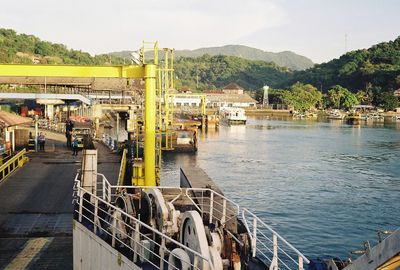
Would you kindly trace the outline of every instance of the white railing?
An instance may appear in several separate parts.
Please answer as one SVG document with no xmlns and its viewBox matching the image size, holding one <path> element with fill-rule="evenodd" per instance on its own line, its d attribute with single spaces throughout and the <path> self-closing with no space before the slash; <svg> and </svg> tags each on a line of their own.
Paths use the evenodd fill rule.
<svg viewBox="0 0 400 270">
<path fill-rule="evenodd" d="M 257 255 L 260 259 L 265 260 L 273 267 L 269 269 L 295 269 L 304 270 L 304 263 L 309 264 L 309 260 L 304 255 L 268 225 L 255 215 L 245 208 L 240 209 L 241 214 L 239 218 L 244 224 L 248 232 L 251 239 L 253 257 Z"/>
<path fill-rule="evenodd" d="M 180 269 L 169 263 L 171 255 L 175 257 L 191 269 L 214 270 L 209 258 L 206 258 L 196 251 L 182 244 L 170 237 L 155 229 L 129 214 L 108 202 L 109 196 L 108 189 L 111 185 L 105 183 L 103 191 L 102 197 L 97 196 L 80 187 L 80 182 L 77 175 L 74 186 L 74 201 L 75 205 L 74 218 L 111 245 L 114 248 L 138 265 L 146 265 L 154 267 L 157 269 L 164 269 L 166 265 L 170 269 Z M 184 258 L 179 257 L 172 251 L 177 248 L 184 250 L 192 259 L 189 261 Z M 108 182 L 103 176 L 102 182 Z M 113 190 L 117 186 L 112 186 Z"/>
<path fill-rule="evenodd" d="M 252 256 L 262 260 L 266 265 L 270 265 L 270 269 L 293 269 L 304 270 L 304 264 L 308 264 L 309 260 L 298 250 L 280 235 L 271 227 L 247 209 L 241 207 L 236 203 L 211 189 L 197 188 L 164 187 L 130 186 L 125 186 L 111 185 L 103 174 L 98 174 L 97 196 L 99 201 L 111 205 L 119 194 L 118 191 L 135 188 L 137 192 L 157 188 L 165 195 L 164 199 L 169 202 L 173 203 L 180 198 L 187 198 L 198 211 L 204 220 L 209 220 L 207 222 L 229 227 L 229 222 L 241 222 L 244 226 L 250 239 Z M 241 245 L 241 241 L 231 232 L 231 237 Z M 115 210 L 123 215 L 127 215 L 130 219 L 136 219 L 119 210 Z M 169 237 L 165 236 L 167 241 L 171 241 Z M 198 254 L 199 258 L 206 260 Z M 74 180 L 78 182 L 78 177 Z M 144 224 L 146 228 L 150 226 Z M 113 210 L 116 207 L 112 206 Z M 157 231 L 157 234 L 162 234 Z"/>
<path fill-rule="evenodd" d="M 245 226 L 251 240 L 252 252 L 252 256 L 257 257 L 273 267 L 269 269 L 295 269 L 304 270 L 304 263 L 308 264 L 309 260 L 299 251 L 279 234 L 254 214 L 247 209 L 241 207 L 236 203 L 222 195 L 210 189 L 192 188 L 186 190 L 186 196 L 190 198 L 202 215 L 208 215 L 210 224 L 217 221 L 221 224 L 225 225 L 234 219 L 239 219 Z M 236 239 L 240 245 L 240 240 Z"/>
</svg>

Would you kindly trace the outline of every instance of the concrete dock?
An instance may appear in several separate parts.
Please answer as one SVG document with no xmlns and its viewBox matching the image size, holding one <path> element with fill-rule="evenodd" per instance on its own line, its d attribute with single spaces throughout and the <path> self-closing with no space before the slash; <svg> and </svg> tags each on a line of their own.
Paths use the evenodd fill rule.
<svg viewBox="0 0 400 270">
<path fill-rule="evenodd" d="M 29 153 L 30 162 L 19 169 L 0 184 L 0 269 L 72 269 L 72 216 L 73 212 L 72 195 L 73 181 L 77 171 L 81 164 L 81 151 L 77 157 L 72 156 L 72 152 L 66 148 L 65 136 L 58 134 L 45 131 L 47 139 L 46 144 L 46 152 Z M 112 182 L 116 182 L 119 168 L 119 157 L 101 144 L 96 143 L 99 155 L 98 168 L 99 172 L 104 174 Z"/>
</svg>

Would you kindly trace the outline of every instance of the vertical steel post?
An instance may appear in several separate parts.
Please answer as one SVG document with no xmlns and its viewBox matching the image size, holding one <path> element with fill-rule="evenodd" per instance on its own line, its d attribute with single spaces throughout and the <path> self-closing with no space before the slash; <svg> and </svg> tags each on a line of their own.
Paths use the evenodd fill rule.
<svg viewBox="0 0 400 270">
<path fill-rule="evenodd" d="M 119 134 L 120 126 L 119 128 L 120 123 L 119 118 L 119 114 L 117 111 L 116 118 L 116 139 L 117 145 L 118 147 L 119 139 Z"/>
<path fill-rule="evenodd" d="M 223 199 L 223 207 L 222 211 L 221 224 L 225 225 L 226 219 L 226 199 Z"/>
<path fill-rule="evenodd" d="M 35 125 L 35 151 L 38 152 L 38 132 L 39 134 L 38 129 L 38 117 L 39 116 L 35 115 L 35 121 L 34 119 Z"/>
<path fill-rule="evenodd" d="M 144 75 L 145 83 L 145 145 L 144 149 L 145 173 L 145 186 L 156 186 L 155 167 L 155 155 L 156 151 L 155 142 L 156 108 L 156 65 L 151 64 L 147 64 L 145 67 L 145 77 Z"/>
<path fill-rule="evenodd" d="M 298 261 L 299 265 L 298 264 L 299 268 L 297 269 L 301 270 L 304 270 L 303 265 L 303 260 L 302 256 L 299 255 L 298 257 Z"/>
<path fill-rule="evenodd" d="M 138 260 L 138 254 L 140 238 L 140 227 L 138 222 L 135 223 L 134 238 L 134 252 L 133 261 L 136 263 Z"/>
<path fill-rule="evenodd" d="M 215 193 L 211 192 L 210 199 L 210 205 L 209 216 L 210 214 L 209 219 L 209 223 L 212 224 L 213 216 L 213 208 L 214 198 L 214 194 Z"/>
<path fill-rule="evenodd" d="M 82 222 L 83 206 L 83 191 L 81 190 L 79 190 L 79 214 L 78 218 L 79 222 Z"/>
<path fill-rule="evenodd" d="M 98 233 L 97 232 L 98 216 L 98 201 L 96 197 L 95 201 L 94 212 L 94 218 L 93 222 L 94 230 L 94 234 Z"/>
<path fill-rule="evenodd" d="M 160 270 L 164 270 L 165 262 L 166 262 L 165 257 L 165 247 L 166 249 L 165 242 L 165 237 L 162 237 L 161 241 L 160 252 L 159 250 L 160 256 Z"/>
<path fill-rule="evenodd" d="M 16 128 L 15 126 L 12 130 L 11 137 L 11 145 L 12 143 L 11 147 L 13 154 L 15 151 L 15 128 Z"/>
<path fill-rule="evenodd" d="M 273 257 L 271 262 L 270 267 L 271 270 L 275 270 L 279 269 L 278 264 L 278 241 L 276 233 L 275 235 L 274 233 L 272 238 L 273 240 Z"/>
<path fill-rule="evenodd" d="M 255 257 L 256 256 L 257 244 L 257 220 L 254 216 L 253 219 L 253 227 L 252 244 L 252 257 Z"/>
<path fill-rule="evenodd" d="M 106 200 L 106 189 L 105 182 L 105 178 L 103 175 L 102 180 L 102 199 L 105 200 Z"/>
</svg>

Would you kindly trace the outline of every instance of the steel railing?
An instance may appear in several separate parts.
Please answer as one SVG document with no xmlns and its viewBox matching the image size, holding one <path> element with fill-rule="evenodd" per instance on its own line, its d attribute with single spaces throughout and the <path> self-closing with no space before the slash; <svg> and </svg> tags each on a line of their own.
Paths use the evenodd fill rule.
<svg viewBox="0 0 400 270">
<path fill-rule="evenodd" d="M 176 266 L 170 264 L 171 256 L 175 257 L 180 260 L 182 264 L 190 267 L 190 269 L 207 269 L 214 270 L 209 257 L 205 257 L 196 251 L 182 244 L 120 209 L 109 202 L 109 191 L 108 187 L 116 188 L 106 183 L 100 193 L 104 193 L 100 197 L 87 191 L 80 186 L 79 174 L 76 175 L 74 187 L 74 198 L 73 202 L 75 206 L 74 213 L 74 219 L 84 225 L 94 233 L 135 263 L 141 265 L 148 265 L 158 269 L 165 269 L 165 265 L 170 269 L 181 269 Z M 177 248 L 184 250 L 192 259 L 188 261 L 180 257 L 172 251 Z M 108 182 L 104 177 L 101 181 Z"/>
<path fill-rule="evenodd" d="M 125 147 L 123 150 L 120 167 L 119 173 L 118 180 L 119 185 L 123 185 L 125 177 L 126 166 L 127 160 L 127 150 Z"/>
<path fill-rule="evenodd" d="M 168 190 L 167 194 L 169 202 L 173 203 L 178 199 L 182 197 L 188 198 L 204 219 L 208 219 L 209 223 L 218 223 L 225 227 L 230 222 L 234 220 L 238 220 L 243 223 L 251 240 L 252 257 L 256 256 L 268 265 L 272 265 L 272 269 L 295 269 L 304 270 L 304 264 L 308 264 L 309 260 L 297 249 L 286 240 L 271 227 L 246 208 L 242 208 L 238 204 L 213 190 L 204 188 L 189 188 L 169 187 L 125 186 L 111 185 L 103 174 L 98 174 L 98 187 L 97 194 L 105 201 L 112 203 L 118 195 L 118 190 L 135 189 L 145 190 L 157 188 L 163 193 Z M 233 238 L 241 245 L 242 243 L 232 234 Z"/>
<path fill-rule="evenodd" d="M 254 214 L 247 209 L 241 207 L 236 203 L 222 195 L 210 189 L 194 188 L 187 188 L 185 196 L 192 197 L 192 203 L 197 204 L 197 208 L 203 215 L 208 214 L 210 224 L 216 221 L 223 225 L 236 218 L 242 221 L 251 239 L 252 253 L 253 257 L 257 256 L 270 265 L 272 265 L 272 269 L 295 269 L 304 270 L 304 263 L 308 264 L 309 260 L 305 256 L 267 224 Z"/>
<path fill-rule="evenodd" d="M 29 159 L 25 156 L 26 152 L 26 149 L 23 149 L 15 155 L 9 158 L 5 163 L 0 166 L 0 182 L 1 182 L 5 179 L 18 168 L 23 166 Z"/>
</svg>

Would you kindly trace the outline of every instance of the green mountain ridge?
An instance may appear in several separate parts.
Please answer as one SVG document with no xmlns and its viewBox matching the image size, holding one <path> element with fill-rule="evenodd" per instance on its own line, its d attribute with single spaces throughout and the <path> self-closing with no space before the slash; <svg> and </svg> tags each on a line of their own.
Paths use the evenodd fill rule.
<svg viewBox="0 0 400 270">
<path fill-rule="evenodd" d="M 294 53 L 290 51 L 285 51 L 276 53 L 264 51 L 259 49 L 254 48 L 242 45 L 227 45 L 219 47 L 213 47 L 201 48 L 193 50 L 175 50 L 175 57 L 200 57 L 204 55 L 216 56 L 217 55 L 234 56 L 249 60 L 259 60 L 269 62 L 273 62 L 279 66 L 286 67 L 292 70 L 304 70 L 313 67 L 314 63 L 308 58 Z M 129 58 L 132 51 L 122 51 L 118 52 L 114 52 L 109 54 L 116 56 L 123 58 Z"/>
<path fill-rule="evenodd" d="M 0 63 L 13 63 L 30 64 L 34 63 L 47 64 L 97 65 L 103 65 L 110 64 L 110 56 L 105 54 L 93 56 L 86 52 L 80 50 L 68 49 L 64 44 L 57 44 L 42 40 L 34 35 L 20 34 L 11 29 L 0 28 Z M 112 57 L 112 64 L 122 64 L 124 59 Z"/>
<path fill-rule="evenodd" d="M 249 60 L 234 56 L 217 55 L 213 56 L 206 54 L 200 57 L 178 57 L 174 64 L 175 72 L 177 79 L 176 85 L 177 89 L 183 87 L 187 87 L 193 90 L 205 90 L 221 88 L 230 83 L 236 83 L 248 90 L 256 90 L 265 85 L 276 87 L 278 83 L 284 81 L 291 73 L 287 68 L 279 66 L 272 62 Z"/>
<path fill-rule="evenodd" d="M 362 49 L 349 52 L 343 55 L 339 59 L 334 59 L 326 63 L 315 65 L 313 68 L 303 71 L 294 72 L 292 76 L 288 77 L 278 85 L 284 89 L 296 82 L 309 83 L 315 86 L 319 89 L 325 92 L 334 85 L 340 85 L 347 88 L 353 92 L 361 90 L 388 91 L 394 90 L 400 86 L 400 36 L 392 41 L 384 42 L 374 45 L 367 49 Z"/>
</svg>

